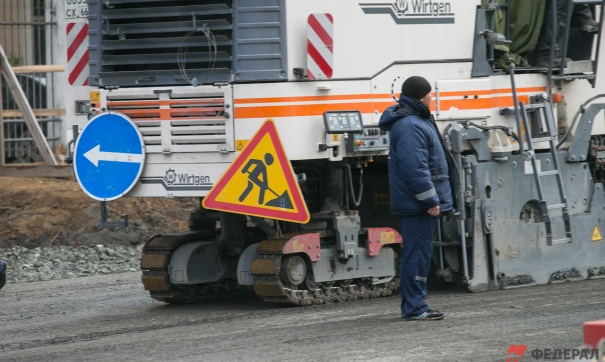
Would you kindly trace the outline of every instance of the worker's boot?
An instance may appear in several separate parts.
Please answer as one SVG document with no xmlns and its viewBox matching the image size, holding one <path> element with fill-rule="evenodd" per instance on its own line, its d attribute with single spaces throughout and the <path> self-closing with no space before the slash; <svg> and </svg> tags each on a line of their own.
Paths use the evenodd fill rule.
<svg viewBox="0 0 605 362">
<path fill-rule="evenodd" d="M 596 21 L 591 19 L 591 20 L 582 25 L 581 30 L 586 33 L 593 33 L 598 31 L 599 29 L 599 23 Z"/>
<path fill-rule="evenodd" d="M 549 66 L 549 55 L 547 55 L 539 54 L 538 57 L 537 62 L 537 66 L 540 68 L 548 68 Z M 553 60 L 553 68 L 560 68 L 561 64 L 561 59 L 560 55 L 555 55 L 554 59 Z M 567 62 L 571 61 L 571 59 L 567 57 L 563 63 L 563 68 L 565 68 L 567 64 Z"/>
</svg>

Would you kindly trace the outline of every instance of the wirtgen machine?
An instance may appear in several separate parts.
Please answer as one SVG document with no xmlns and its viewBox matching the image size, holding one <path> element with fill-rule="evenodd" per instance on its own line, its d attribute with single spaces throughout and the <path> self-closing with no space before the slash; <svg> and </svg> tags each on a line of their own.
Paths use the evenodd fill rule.
<svg viewBox="0 0 605 362">
<path fill-rule="evenodd" d="M 431 109 L 453 159 L 452 181 L 456 190 L 456 211 L 440 219 L 434 253 L 434 275 L 447 282 L 464 284 L 471 292 L 605 277 L 605 131 L 603 83 L 597 75 L 600 64 L 601 29 L 586 32 L 574 21 L 573 10 L 562 16 L 544 1 L 416 0 L 379 1 L 263 0 L 186 1 L 182 0 L 88 0 L 92 111 L 89 123 L 81 125 L 74 158 L 78 181 L 92 197 L 104 203 L 118 197 L 200 197 L 200 208 L 190 216 L 190 231 L 153 236 L 145 245 L 141 261 L 142 282 L 154 299 L 170 303 L 185 303 L 248 288 L 267 301 L 302 305 L 390 295 L 398 289 L 399 244 L 406 241 L 389 210 L 388 160 L 389 136 L 376 126 L 383 110 L 397 101 L 403 80 L 415 74 L 427 78 L 434 88 Z M 133 125 L 142 142 L 138 150 L 127 150 L 87 135 L 99 133 L 99 139 L 121 139 L 120 124 Z M 544 41 L 543 32 L 552 23 L 548 64 L 537 65 L 537 54 Z M 602 23 L 603 1 L 569 1 L 570 7 L 588 5 L 596 22 Z M 104 193 L 114 179 L 129 179 L 129 185 L 116 193 Z"/>
</svg>

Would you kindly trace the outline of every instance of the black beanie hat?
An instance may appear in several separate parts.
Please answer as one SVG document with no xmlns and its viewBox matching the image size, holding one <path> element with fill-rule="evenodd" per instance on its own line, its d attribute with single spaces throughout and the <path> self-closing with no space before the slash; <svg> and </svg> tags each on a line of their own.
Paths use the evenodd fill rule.
<svg viewBox="0 0 605 362">
<path fill-rule="evenodd" d="M 428 81 L 424 78 L 419 76 L 413 76 L 406 79 L 402 85 L 401 94 L 405 96 L 419 100 L 424 97 L 431 92 L 432 88 Z"/>
</svg>

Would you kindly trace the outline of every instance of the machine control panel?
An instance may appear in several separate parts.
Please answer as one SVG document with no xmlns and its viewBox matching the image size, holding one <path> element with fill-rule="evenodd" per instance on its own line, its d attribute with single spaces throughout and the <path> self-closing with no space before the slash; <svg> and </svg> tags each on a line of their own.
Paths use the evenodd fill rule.
<svg viewBox="0 0 605 362">
<path fill-rule="evenodd" d="M 366 152 L 384 151 L 389 149 L 389 137 L 388 132 L 382 130 L 377 126 L 365 126 L 362 133 L 359 134 L 349 135 L 346 141 L 346 151 L 355 153 Z"/>
<path fill-rule="evenodd" d="M 363 124 L 361 114 L 359 111 L 328 111 L 324 113 L 324 121 L 326 133 L 331 134 L 356 133 L 363 133 Z"/>
</svg>

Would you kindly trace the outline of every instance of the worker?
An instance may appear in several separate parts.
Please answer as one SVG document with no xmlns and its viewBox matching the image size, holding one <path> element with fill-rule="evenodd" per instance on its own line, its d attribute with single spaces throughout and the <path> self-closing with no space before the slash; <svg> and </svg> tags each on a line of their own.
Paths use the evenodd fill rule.
<svg viewBox="0 0 605 362">
<path fill-rule="evenodd" d="M 0 260 L 0 289 L 5 285 L 6 281 L 6 277 L 7 263 L 2 260 Z"/>
<path fill-rule="evenodd" d="M 538 67 L 547 67 L 549 59 L 553 28 L 552 6 L 554 0 L 547 1 L 545 16 L 540 36 L 538 48 Z M 596 33 L 599 29 L 599 23 L 594 18 L 593 14 L 589 5 L 585 4 L 575 4 L 573 8 L 571 19 L 573 24 L 577 23 L 583 33 Z M 557 40 L 555 43 L 555 54 L 553 64 L 557 65 L 561 63 L 560 45 L 560 41 L 567 17 L 567 12 L 569 4 L 569 0 L 556 0 L 556 13 L 558 25 L 557 32 Z"/>
<path fill-rule="evenodd" d="M 389 160 L 390 205 L 391 213 L 399 217 L 401 234 L 403 238 L 400 271 L 401 317 L 410 320 L 439 320 L 444 318 L 443 313 L 430 308 L 426 301 L 427 297 L 427 279 L 431 263 L 437 218 L 443 213 L 453 209 L 452 189 L 449 174 L 448 158 L 443 141 L 430 111 L 431 97 L 431 86 L 425 78 L 418 76 L 411 76 L 404 81 L 398 103 L 387 108 L 382 114 L 379 125 L 382 130 L 389 132 L 390 141 Z"/>
</svg>

